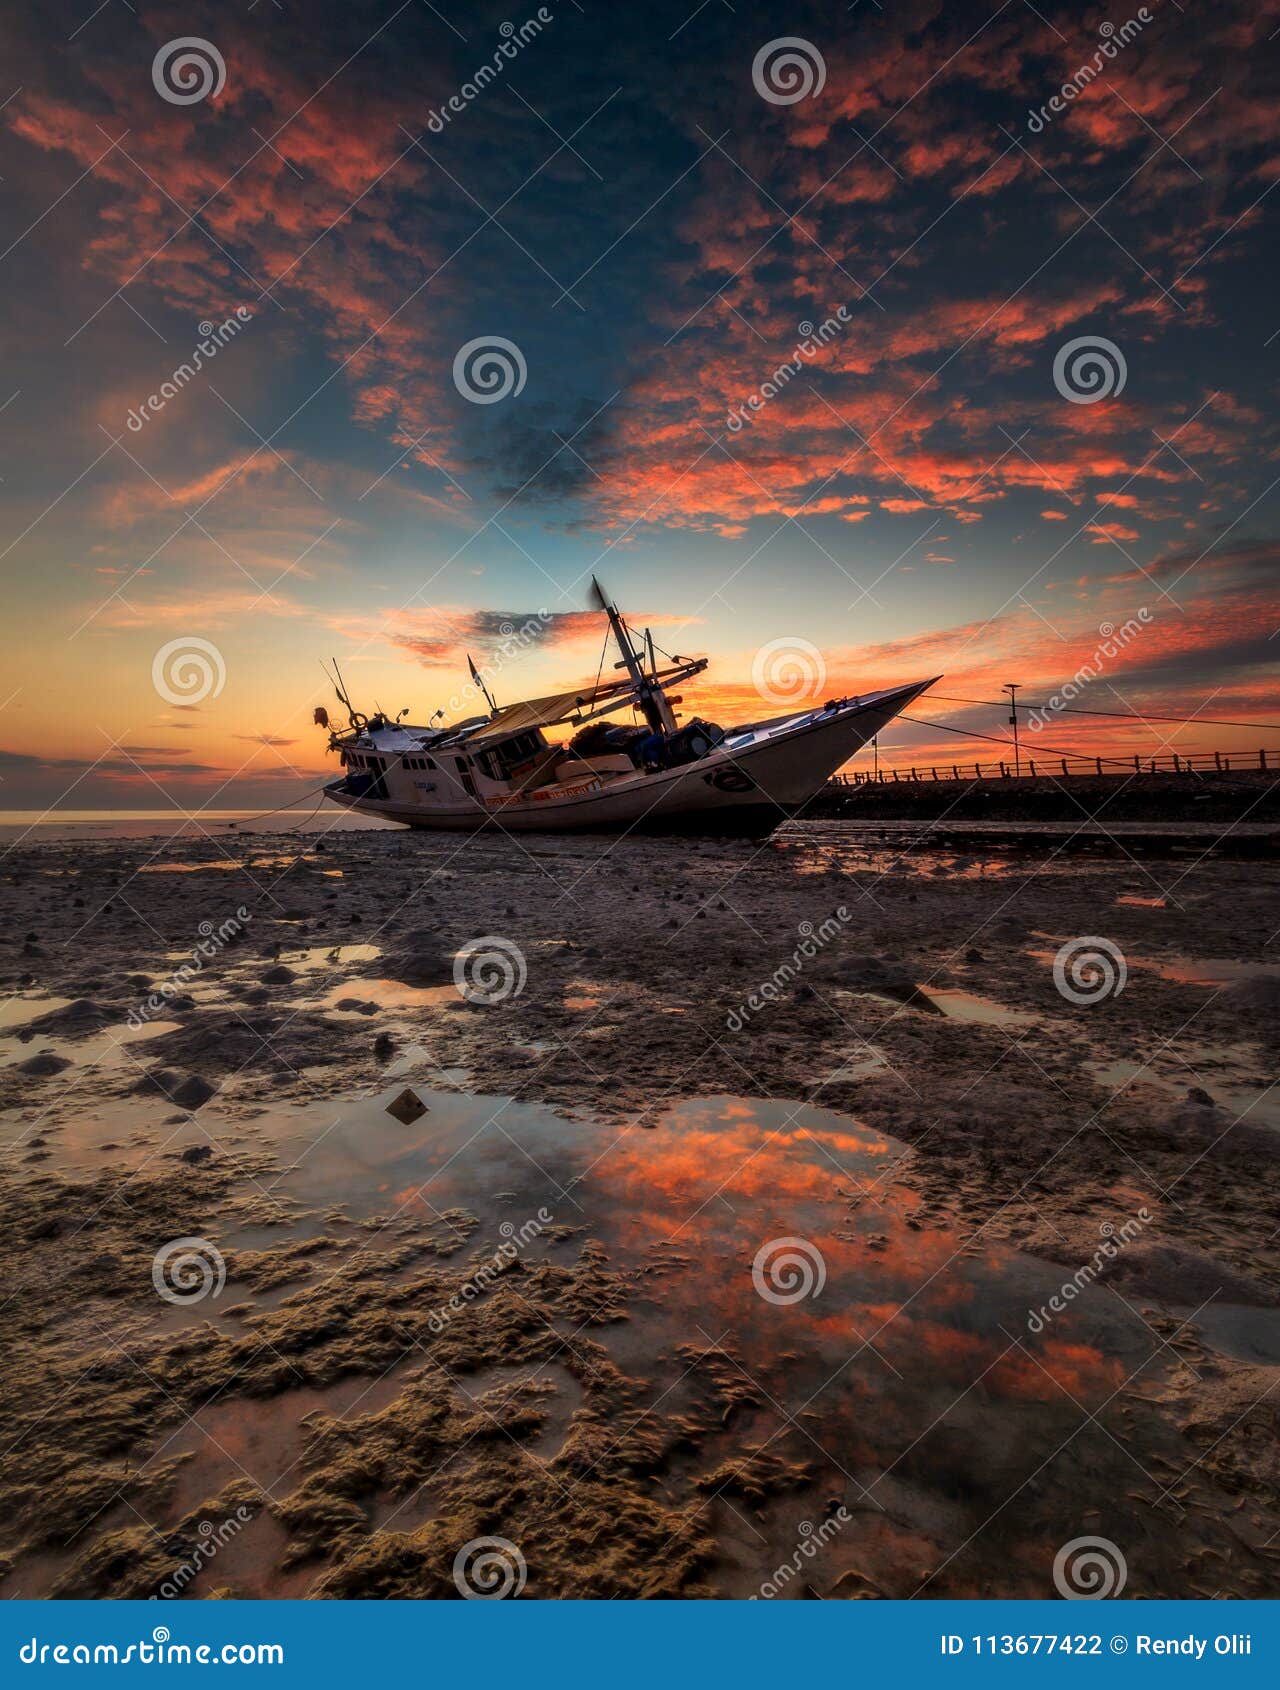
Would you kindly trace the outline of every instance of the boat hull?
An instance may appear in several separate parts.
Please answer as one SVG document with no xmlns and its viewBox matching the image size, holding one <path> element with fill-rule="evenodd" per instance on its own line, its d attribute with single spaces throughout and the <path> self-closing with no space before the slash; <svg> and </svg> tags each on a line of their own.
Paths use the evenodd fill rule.
<svg viewBox="0 0 1280 1690">
<path fill-rule="evenodd" d="M 490 829 L 512 832 L 639 831 L 645 832 L 766 833 L 802 809 L 838 769 L 931 683 L 924 682 L 845 705 L 740 749 L 721 748 L 710 755 L 678 768 L 611 782 L 585 782 L 581 789 L 540 799 L 525 796 L 448 806 L 347 793 L 339 781 L 326 788 L 326 795 L 337 804 L 415 828 L 467 832 Z"/>
</svg>

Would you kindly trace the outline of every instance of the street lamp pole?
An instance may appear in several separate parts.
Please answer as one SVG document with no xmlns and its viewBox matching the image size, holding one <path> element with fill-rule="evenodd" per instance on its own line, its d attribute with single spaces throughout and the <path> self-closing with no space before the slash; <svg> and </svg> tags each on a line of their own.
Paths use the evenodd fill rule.
<svg viewBox="0 0 1280 1690">
<path fill-rule="evenodd" d="M 1015 758 L 1015 774 L 1020 777 L 1020 757 L 1016 693 L 1022 683 L 1006 683 L 1002 689 L 1010 694 L 1010 711 L 1009 722 L 1013 729 L 1013 739 Z"/>
</svg>

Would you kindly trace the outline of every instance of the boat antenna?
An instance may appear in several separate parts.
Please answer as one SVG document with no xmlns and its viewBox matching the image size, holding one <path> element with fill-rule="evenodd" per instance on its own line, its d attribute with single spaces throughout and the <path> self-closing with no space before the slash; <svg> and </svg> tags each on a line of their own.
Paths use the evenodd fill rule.
<svg viewBox="0 0 1280 1690">
<path fill-rule="evenodd" d="M 482 693 L 489 705 L 491 716 L 496 716 L 499 712 L 495 701 L 474 661 L 468 651 L 467 660 L 471 676 L 474 683 Z"/>
</svg>

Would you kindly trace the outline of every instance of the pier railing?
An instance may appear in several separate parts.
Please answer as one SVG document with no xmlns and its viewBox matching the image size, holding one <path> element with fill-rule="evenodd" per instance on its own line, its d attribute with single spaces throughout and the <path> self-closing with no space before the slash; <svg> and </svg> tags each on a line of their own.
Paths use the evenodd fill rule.
<svg viewBox="0 0 1280 1690">
<path fill-rule="evenodd" d="M 1135 775 L 1223 773 L 1280 770 L 1280 751 L 1260 749 L 1255 753 L 1212 752 L 1187 755 L 1176 753 L 1152 757 L 1136 753 L 1130 756 L 1022 757 L 1018 766 L 1012 758 L 991 762 L 959 762 L 874 770 L 853 770 L 833 776 L 831 784 L 848 787 L 877 784 L 1099 776 L 1131 777 Z"/>
</svg>

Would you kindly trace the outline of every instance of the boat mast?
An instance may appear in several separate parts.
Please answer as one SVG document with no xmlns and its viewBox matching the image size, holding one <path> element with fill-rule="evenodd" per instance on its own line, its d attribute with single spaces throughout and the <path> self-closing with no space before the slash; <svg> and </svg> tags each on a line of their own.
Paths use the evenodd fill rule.
<svg viewBox="0 0 1280 1690">
<path fill-rule="evenodd" d="M 662 688 L 653 683 L 633 645 L 630 636 L 616 607 L 607 597 L 597 579 L 592 575 L 592 595 L 597 607 L 605 613 L 622 656 L 621 667 L 625 667 L 632 681 L 639 705 L 652 730 L 657 733 L 671 734 L 677 731 L 676 720 Z"/>
</svg>

